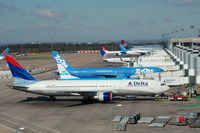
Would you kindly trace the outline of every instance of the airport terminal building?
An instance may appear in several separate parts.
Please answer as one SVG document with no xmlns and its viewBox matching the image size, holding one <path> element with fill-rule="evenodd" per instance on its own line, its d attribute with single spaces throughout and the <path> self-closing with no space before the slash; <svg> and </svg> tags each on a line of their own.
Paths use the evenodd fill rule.
<svg viewBox="0 0 200 133">
<path fill-rule="evenodd" d="M 194 38 L 172 38 L 167 45 L 167 51 L 171 57 L 176 63 L 178 65 L 180 65 L 180 69 L 184 70 L 184 77 L 188 77 L 189 84 L 200 84 L 200 37 L 196 37 Z"/>
</svg>

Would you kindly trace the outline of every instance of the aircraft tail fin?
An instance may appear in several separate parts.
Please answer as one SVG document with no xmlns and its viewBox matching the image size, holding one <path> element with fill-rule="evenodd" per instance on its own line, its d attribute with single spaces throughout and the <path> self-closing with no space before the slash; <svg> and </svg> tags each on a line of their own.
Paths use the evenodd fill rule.
<svg viewBox="0 0 200 133">
<path fill-rule="evenodd" d="M 64 59 L 57 51 L 52 51 L 52 55 L 54 59 L 56 62 L 56 64 L 62 64 L 65 68 L 69 70 L 74 68 L 72 67 L 74 66 L 70 66 L 72 65 Z"/>
<path fill-rule="evenodd" d="M 10 48 L 7 48 L 2 52 L 3 53 L 1 54 L 5 56 L 9 54 Z"/>
<path fill-rule="evenodd" d="M 102 56 L 103 57 L 106 53 L 104 49 L 102 48 L 100 48 L 100 52 Z"/>
<path fill-rule="evenodd" d="M 125 40 L 121 40 L 121 44 L 127 49 L 133 48 L 134 47 L 130 47 Z"/>
<path fill-rule="evenodd" d="M 107 49 L 103 46 L 102 47 L 102 48 L 105 52 Z"/>
<path fill-rule="evenodd" d="M 30 74 L 25 69 L 15 58 L 10 55 L 6 55 L 5 58 L 7 62 L 11 72 L 13 76 L 15 81 L 14 80 L 14 84 L 26 83 L 27 85 L 29 82 L 30 81 L 36 81 L 36 79 Z"/>
<path fill-rule="evenodd" d="M 127 49 L 121 44 L 119 44 L 120 48 L 122 53 L 127 53 Z"/>
<path fill-rule="evenodd" d="M 70 70 L 74 68 L 73 67 L 56 51 L 52 51 L 52 55 L 54 58 L 56 62 L 58 69 L 60 77 L 60 79 L 69 79 L 78 78 L 74 76 L 73 77 L 70 73 Z"/>
</svg>

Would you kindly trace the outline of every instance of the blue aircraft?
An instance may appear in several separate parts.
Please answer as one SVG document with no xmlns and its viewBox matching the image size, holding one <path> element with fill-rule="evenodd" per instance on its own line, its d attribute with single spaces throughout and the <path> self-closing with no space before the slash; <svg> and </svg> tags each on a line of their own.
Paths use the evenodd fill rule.
<svg viewBox="0 0 200 133">
<path fill-rule="evenodd" d="M 139 48 L 135 49 L 134 47 L 134 50 L 132 46 L 132 49 L 130 49 L 131 47 L 128 47 L 126 43 L 125 42 L 125 45 L 123 41 L 125 40 L 122 40 L 122 43 L 119 44 L 120 50 L 121 51 L 109 51 L 105 49 L 105 47 L 100 48 L 100 52 L 103 57 L 104 55 L 105 54 L 110 55 L 108 54 L 119 56 L 128 55 L 130 56 L 131 54 L 131 57 L 136 57 L 145 55 L 150 53 L 153 51 L 150 49 L 137 49 Z"/>
<path fill-rule="evenodd" d="M 164 70 L 160 68 L 152 67 L 143 67 L 125 68 L 75 68 L 68 63 L 57 51 L 52 51 L 52 55 L 54 58 L 58 67 L 59 73 L 61 79 L 69 79 L 69 76 L 64 72 L 67 70 L 72 76 L 80 78 L 110 78 L 115 77 L 120 78 L 124 77 L 126 78 L 130 78 L 130 76 L 135 75 L 147 74 L 159 72 L 164 72 Z M 64 65 L 64 67 L 66 70 L 63 70 L 62 69 Z"/>
<path fill-rule="evenodd" d="M 126 41 L 125 40 L 121 40 L 121 44 L 127 49 L 129 50 L 135 47 L 128 45 Z"/>
<path fill-rule="evenodd" d="M 2 53 L 1 55 L 0 53 L 0 60 L 4 59 L 7 54 L 8 56 L 8 54 L 10 50 L 10 48 L 6 48 Z"/>
<path fill-rule="evenodd" d="M 153 50 L 153 49 L 147 48 L 143 48 L 129 47 L 125 42 L 124 44 L 123 39 L 119 45 L 122 53 L 125 54 L 140 53 L 142 55 L 150 54 Z"/>
</svg>

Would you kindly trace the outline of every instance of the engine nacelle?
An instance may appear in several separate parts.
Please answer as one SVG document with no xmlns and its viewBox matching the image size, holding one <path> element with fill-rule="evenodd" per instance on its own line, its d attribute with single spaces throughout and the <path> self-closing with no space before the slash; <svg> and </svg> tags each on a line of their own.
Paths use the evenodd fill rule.
<svg viewBox="0 0 200 133">
<path fill-rule="evenodd" d="M 95 95 L 94 99 L 97 99 L 101 102 L 108 101 L 112 101 L 112 92 L 98 92 L 96 96 Z"/>
</svg>

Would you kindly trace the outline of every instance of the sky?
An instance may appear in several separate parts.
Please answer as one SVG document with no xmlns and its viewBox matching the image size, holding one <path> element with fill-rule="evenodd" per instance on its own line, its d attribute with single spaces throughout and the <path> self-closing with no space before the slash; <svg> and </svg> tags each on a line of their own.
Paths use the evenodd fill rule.
<svg viewBox="0 0 200 133">
<path fill-rule="evenodd" d="M 127 40 L 141 40 L 162 39 L 162 34 L 171 33 L 170 36 L 180 37 L 195 36 L 200 32 L 200 0 L 0 0 L 0 43 L 21 42 L 47 42 L 51 41 L 56 42 L 76 42 L 99 41 L 115 41 L 124 39 Z M 193 24 L 194 29 L 189 28 Z M 177 33 L 171 34 L 177 30 Z M 184 31 L 180 31 L 183 27 Z"/>
</svg>

